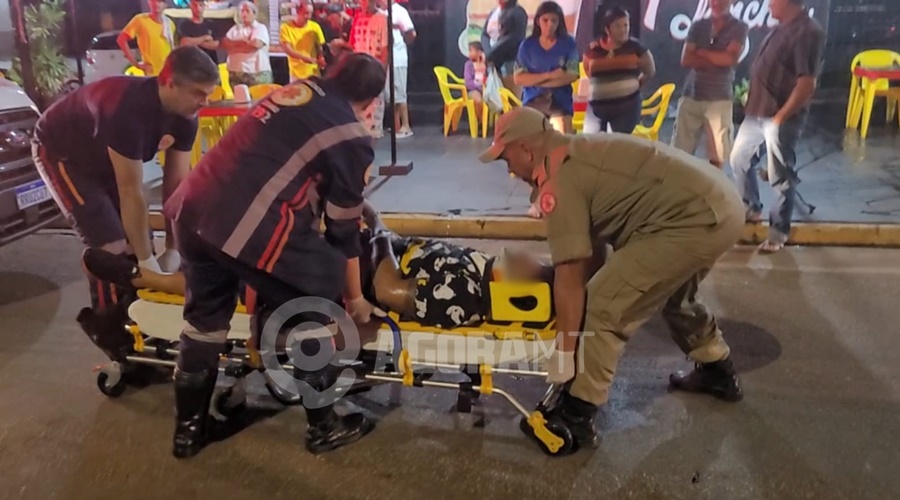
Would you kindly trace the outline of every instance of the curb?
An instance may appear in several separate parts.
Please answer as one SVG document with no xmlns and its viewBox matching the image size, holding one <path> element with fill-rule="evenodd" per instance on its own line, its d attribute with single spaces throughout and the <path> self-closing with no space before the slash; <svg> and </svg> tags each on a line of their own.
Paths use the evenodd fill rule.
<svg viewBox="0 0 900 500">
<path fill-rule="evenodd" d="M 380 213 L 381 218 L 388 228 L 400 235 L 439 238 L 510 240 L 544 240 L 545 235 L 542 221 L 520 216 L 451 217 L 432 214 L 400 213 Z M 824 223 L 793 223 L 789 244 L 805 246 L 855 246 L 892 248 L 900 246 L 900 224 Z M 767 236 L 768 224 L 746 224 L 740 243 L 754 245 L 763 242 Z M 153 230 L 161 231 L 165 229 L 163 216 L 158 212 L 150 212 L 150 225 Z"/>
</svg>

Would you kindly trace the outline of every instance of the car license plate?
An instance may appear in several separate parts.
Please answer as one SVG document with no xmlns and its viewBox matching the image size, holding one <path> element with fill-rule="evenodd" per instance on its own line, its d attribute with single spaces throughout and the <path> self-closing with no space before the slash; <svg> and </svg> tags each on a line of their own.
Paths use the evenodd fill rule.
<svg viewBox="0 0 900 500">
<path fill-rule="evenodd" d="M 33 182 L 16 187 L 16 196 L 18 209 L 22 210 L 40 203 L 51 199 L 51 195 L 43 180 L 37 180 Z"/>
</svg>

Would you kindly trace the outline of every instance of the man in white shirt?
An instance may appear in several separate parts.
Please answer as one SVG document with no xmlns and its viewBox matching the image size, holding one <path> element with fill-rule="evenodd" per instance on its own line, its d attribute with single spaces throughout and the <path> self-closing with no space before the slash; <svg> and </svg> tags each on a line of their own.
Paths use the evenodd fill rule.
<svg viewBox="0 0 900 500">
<path fill-rule="evenodd" d="M 256 20 L 257 16 L 257 7 L 248 0 L 243 0 L 239 6 L 239 22 L 230 28 L 225 37 L 219 45 L 228 52 L 226 65 L 229 72 L 229 81 L 232 86 L 243 84 L 249 87 L 258 84 L 273 83 L 273 76 L 268 50 L 270 41 L 269 32 L 265 25 Z"/>
<path fill-rule="evenodd" d="M 393 37 L 393 51 L 394 83 L 395 103 L 394 126 L 397 131 L 396 138 L 405 138 L 413 135 L 409 122 L 409 116 L 407 102 L 408 56 L 407 45 L 412 43 L 416 37 L 416 31 L 408 10 L 399 3 L 406 3 L 407 0 L 393 0 L 392 5 Z M 384 99 L 387 100 L 389 96 L 389 87 L 386 87 Z"/>
</svg>

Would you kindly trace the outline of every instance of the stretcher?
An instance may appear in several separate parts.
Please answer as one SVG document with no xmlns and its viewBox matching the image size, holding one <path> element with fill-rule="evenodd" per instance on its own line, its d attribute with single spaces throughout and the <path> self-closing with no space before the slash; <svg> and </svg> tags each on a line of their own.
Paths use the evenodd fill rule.
<svg viewBox="0 0 900 500">
<path fill-rule="evenodd" d="M 457 391 L 457 411 L 468 412 L 479 396 L 495 394 L 504 398 L 521 414 L 520 429 L 552 457 L 573 452 L 576 444 L 568 428 L 545 418 L 559 393 L 559 386 L 550 386 L 534 410 L 529 410 L 510 393 L 494 385 L 494 374 L 544 378 L 547 374 L 539 369 L 540 364 L 552 350 L 556 334 L 552 317 L 549 286 L 491 283 L 492 321 L 446 331 L 400 320 L 394 313 L 376 320 L 382 322 L 375 337 L 361 345 L 361 353 L 357 360 L 344 360 L 355 375 L 354 380 L 335 389 L 347 395 L 371 389 L 375 385 L 394 383 L 409 387 L 441 388 Z M 129 321 L 124 327 L 130 338 L 124 350 L 110 356 L 111 362 L 98 368 L 97 385 L 101 392 L 112 398 L 121 396 L 129 384 L 129 374 L 137 365 L 153 365 L 174 368 L 180 334 L 184 323 L 182 316 L 184 297 L 143 290 L 128 308 Z M 250 373 L 261 372 L 270 395 L 285 406 L 302 404 L 302 396 L 285 383 L 284 372 L 291 373 L 290 346 L 282 346 L 281 358 L 256 347 L 251 334 L 251 316 L 242 304 L 238 303 L 224 351 L 220 356 L 219 372 L 237 381 L 233 385 L 215 392 L 210 407 L 214 417 L 225 420 L 244 408 L 246 394 L 243 381 Z M 438 380 L 440 374 L 465 375 L 464 383 Z M 333 336 L 329 329 L 324 335 Z"/>
</svg>

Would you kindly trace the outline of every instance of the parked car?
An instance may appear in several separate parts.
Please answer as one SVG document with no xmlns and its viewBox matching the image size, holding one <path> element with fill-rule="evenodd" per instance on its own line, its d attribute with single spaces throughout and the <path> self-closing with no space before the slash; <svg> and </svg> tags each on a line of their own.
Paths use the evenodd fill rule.
<svg viewBox="0 0 900 500">
<path fill-rule="evenodd" d="M 126 69 L 131 65 L 119 47 L 116 40 L 121 31 L 111 31 L 96 35 L 92 40 L 85 54 L 84 83 L 90 83 L 110 76 L 123 75 Z M 129 44 L 130 49 L 137 55 L 137 44 L 135 39 L 130 39 Z"/>
<path fill-rule="evenodd" d="M 60 212 L 44 182 L 39 175 L 32 160 L 31 140 L 39 114 L 38 109 L 21 88 L 12 81 L 0 78 L 0 247 L 26 236 L 59 220 Z"/>
</svg>

